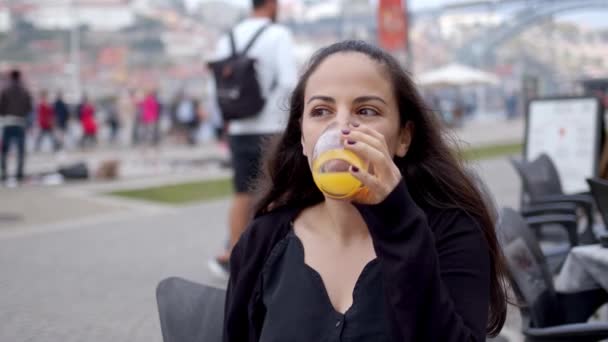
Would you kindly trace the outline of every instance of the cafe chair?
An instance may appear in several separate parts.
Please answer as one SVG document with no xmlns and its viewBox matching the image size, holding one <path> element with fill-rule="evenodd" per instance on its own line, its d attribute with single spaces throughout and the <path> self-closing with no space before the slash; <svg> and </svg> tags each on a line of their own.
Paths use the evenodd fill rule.
<svg viewBox="0 0 608 342">
<path fill-rule="evenodd" d="M 513 159 L 509 159 L 516 170 L 522 182 L 524 196 L 524 202 L 522 206 L 522 213 L 526 215 L 531 211 L 544 211 L 544 213 L 567 213 L 581 209 L 585 214 L 587 222 L 586 227 L 579 234 L 581 244 L 587 244 L 596 243 L 597 239 L 593 232 L 594 217 L 593 212 L 593 199 L 591 195 L 587 193 L 579 194 L 564 194 L 561 183 L 560 177 L 555 165 L 549 156 L 545 154 L 541 154 L 538 158 L 532 161 L 524 161 Z"/>
<path fill-rule="evenodd" d="M 595 178 L 586 180 L 589 185 L 597 207 L 604 224 L 604 227 L 608 227 L 608 181 L 598 178 Z"/>
<path fill-rule="evenodd" d="M 578 227 L 578 223 L 576 215 L 572 214 L 552 214 L 530 215 L 524 217 L 526 223 L 528 227 L 535 236 L 536 243 L 539 244 L 542 254 L 551 273 L 556 274 L 560 271 L 563 264 L 571 248 L 578 245 L 578 236 L 577 231 Z M 540 229 L 548 225 L 551 225 L 557 228 L 563 229 L 568 238 L 567 240 L 553 241 L 546 241 L 540 244 L 536 238 L 539 234 Z"/>
<path fill-rule="evenodd" d="M 156 295 L 162 333 L 164 342 L 222 342 L 224 311 L 225 292 L 226 291 L 175 277 L 162 280 L 157 286 Z"/>
<path fill-rule="evenodd" d="M 595 313 L 598 308 L 608 300 L 608 294 L 602 289 L 569 294 L 560 294 L 555 291 L 552 275 L 548 268 L 535 235 L 523 217 L 513 209 L 506 208 L 501 211 L 497 228 L 499 239 L 505 258 L 512 288 L 520 304 L 520 311 L 522 318 L 522 331 L 527 342 L 548 341 L 598 341 L 608 338 L 608 323 L 587 323 L 588 319 Z M 557 221 L 558 217 L 547 219 Z"/>
</svg>

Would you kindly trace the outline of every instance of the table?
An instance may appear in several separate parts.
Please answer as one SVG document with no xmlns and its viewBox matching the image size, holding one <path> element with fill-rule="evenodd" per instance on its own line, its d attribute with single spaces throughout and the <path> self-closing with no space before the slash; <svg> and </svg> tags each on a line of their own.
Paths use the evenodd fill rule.
<svg viewBox="0 0 608 342">
<path fill-rule="evenodd" d="M 571 249 L 561 270 L 555 281 L 555 291 L 562 293 L 571 293 L 601 288 L 608 290 L 608 249 L 597 245 L 578 246 Z"/>
</svg>

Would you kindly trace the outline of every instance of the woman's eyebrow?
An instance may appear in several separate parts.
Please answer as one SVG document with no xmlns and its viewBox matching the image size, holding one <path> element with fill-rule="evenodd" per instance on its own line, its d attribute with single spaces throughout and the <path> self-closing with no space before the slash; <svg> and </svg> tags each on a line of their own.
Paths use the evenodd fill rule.
<svg viewBox="0 0 608 342">
<path fill-rule="evenodd" d="M 355 99 L 354 99 L 353 103 L 358 104 L 358 103 L 362 103 L 370 101 L 377 101 L 381 102 L 386 105 L 387 105 L 387 102 L 380 97 L 371 95 L 369 96 L 364 96 L 358 97 Z"/>
<path fill-rule="evenodd" d="M 326 96 L 312 96 L 307 102 L 307 104 L 315 100 L 320 100 L 326 102 L 334 103 L 336 102 L 334 98 Z"/>
</svg>

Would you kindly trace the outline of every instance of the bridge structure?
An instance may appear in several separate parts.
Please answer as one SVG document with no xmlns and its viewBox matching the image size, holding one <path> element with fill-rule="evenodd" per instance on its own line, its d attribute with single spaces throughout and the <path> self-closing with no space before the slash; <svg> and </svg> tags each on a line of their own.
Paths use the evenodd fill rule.
<svg viewBox="0 0 608 342">
<path fill-rule="evenodd" d="M 441 16 L 462 13 L 478 14 L 482 16 L 488 13 L 500 14 L 504 19 L 501 24 L 492 28 L 482 30 L 463 43 L 460 48 L 456 50 L 455 56 L 458 61 L 465 64 L 480 66 L 490 63 L 493 59 L 496 48 L 520 34 L 527 29 L 557 15 L 592 9 L 603 10 L 608 10 L 608 0 L 470 0 L 428 9 L 414 11 L 409 13 L 410 21 L 414 23 L 421 21 L 438 20 Z M 343 38 L 358 38 L 343 33 L 350 31 L 355 28 L 359 31 L 367 31 L 369 37 L 375 37 L 377 27 L 376 18 L 373 14 L 358 11 L 354 13 L 345 6 L 342 10 L 342 15 L 338 17 L 324 18 L 315 22 L 299 23 L 287 23 L 295 31 L 317 34 L 321 34 L 330 32 L 337 33 Z"/>
<path fill-rule="evenodd" d="M 503 6 L 508 6 L 515 9 L 510 16 L 499 25 L 489 30 L 484 31 L 465 42 L 456 53 L 456 57 L 461 63 L 480 66 L 489 63 L 493 60 L 495 50 L 500 46 L 529 28 L 548 19 L 560 14 L 571 13 L 578 11 L 591 9 L 596 10 L 605 10 L 608 17 L 608 0 L 504 0 L 502 1 L 476 1 L 468 4 L 471 6 L 487 6 L 493 10 L 499 10 Z"/>
</svg>

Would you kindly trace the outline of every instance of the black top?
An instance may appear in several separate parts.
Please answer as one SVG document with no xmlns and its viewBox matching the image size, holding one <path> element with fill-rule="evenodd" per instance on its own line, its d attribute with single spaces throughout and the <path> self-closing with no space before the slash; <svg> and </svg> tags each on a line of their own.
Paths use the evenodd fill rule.
<svg viewBox="0 0 608 342">
<path fill-rule="evenodd" d="M 0 93 L 0 116 L 5 116 L 9 115 L 19 117 L 26 118 L 32 110 L 32 100 L 28 91 L 22 86 L 20 82 L 13 82 Z"/>
<path fill-rule="evenodd" d="M 385 310 L 391 341 L 421 341 L 428 342 L 485 341 L 489 307 L 491 262 L 488 246 L 477 221 L 461 209 L 442 209 L 431 207 L 420 207 L 411 197 L 403 180 L 382 203 L 375 205 L 355 205 L 366 223 L 371 235 L 383 282 Z M 250 225 L 233 250 L 231 260 L 231 277 L 228 285 L 224 325 L 224 342 L 258 342 L 267 312 L 263 301 L 262 270 L 274 247 L 287 236 L 294 220 L 303 208 L 281 208 L 256 218 Z"/>
<path fill-rule="evenodd" d="M 312 341 L 333 342 L 389 342 L 389 330 L 384 308 L 382 281 L 380 266 L 377 258 L 371 261 L 365 266 L 356 283 L 353 293 L 353 305 L 343 314 L 336 311 L 332 305 L 321 277 L 318 272 L 305 263 L 303 244 L 292 230 L 273 250 L 263 270 L 263 295 L 262 299 L 266 312 L 259 342 L 308 342 Z"/>
</svg>

